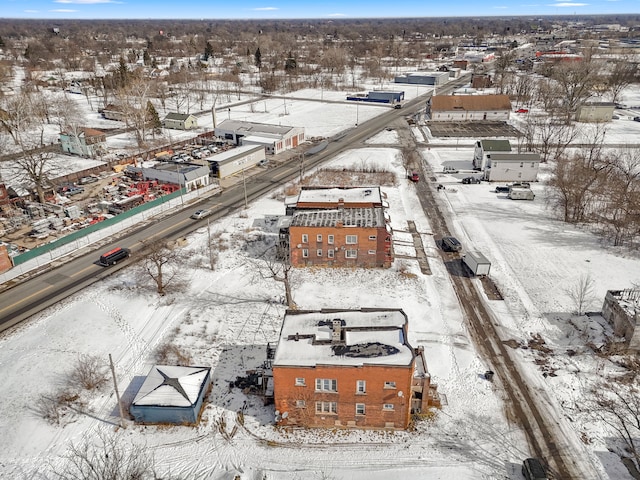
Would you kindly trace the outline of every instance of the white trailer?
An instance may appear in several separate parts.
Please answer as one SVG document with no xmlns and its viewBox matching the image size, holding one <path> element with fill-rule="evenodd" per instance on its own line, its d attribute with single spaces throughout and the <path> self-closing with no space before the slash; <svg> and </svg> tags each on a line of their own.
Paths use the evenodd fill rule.
<svg viewBox="0 0 640 480">
<path fill-rule="evenodd" d="M 461 257 L 464 263 L 471 271 L 475 276 L 485 276 L 489 274 L 491 263 L 484 255 L 477 251 L 475 252 L 467 252 Z"/>
<path fill-rule="evenodd" d="M 530 188 L 522 187 L 517 187 L 511 186 L 508 194 L 508 198 L 515 200 L 535 200 L 535 195 Z"/>
</svg>

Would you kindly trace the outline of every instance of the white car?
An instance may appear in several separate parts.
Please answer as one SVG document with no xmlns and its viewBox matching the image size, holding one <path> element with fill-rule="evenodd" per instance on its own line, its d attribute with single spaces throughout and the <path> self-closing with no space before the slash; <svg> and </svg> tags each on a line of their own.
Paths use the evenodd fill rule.
<svg viewBox="0 0 640 480">
<path fill-rule="evenodd" d="M 190 217 L 191 219 L 198 220 L 203 218 L 209 215 L 210 213 L 210 211 L 201 209 L 194 212 Z"/>
</svg>

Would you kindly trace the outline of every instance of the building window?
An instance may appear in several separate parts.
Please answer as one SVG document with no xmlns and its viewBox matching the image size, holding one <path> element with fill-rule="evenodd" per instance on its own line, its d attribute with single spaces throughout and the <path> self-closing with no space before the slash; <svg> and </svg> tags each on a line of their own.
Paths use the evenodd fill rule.
<svg viewBox="0 0 640 480">
<path fill-rule="evenodd" d="M 298 378 L 295 378 L 295 386 L 306 386 L 305 378 L 300 377 L 296 377 Z"/>
<path fill-rule="evenodd" d="M 365 415 L 365 404 L 361 403 L 356 403 L 355 407 L 356 409 L 356 415 Z"/>
<path fill-rule="evenodd" d="M 391 411 L 394 410 L 394 404 L 384 404 L 383 406 L 383 410 Z"/>
<path fill-rule="evenodd" d="M 323 250 L 321 249 L 317 249 L 317 255 L 318 257 L 322 257 L 323 255 Z"/>
<path fill-rule="evenodd" d="M 337 414 L 337 402 L 316 402 L 316 413 L 319 414 Z"/>
<path fill-rule="evenodd" d="M 304 408 L 306 407 L 306 403 L 305 400 L 296 400 L 296 408 Z"/>
<path fill-rule="evenodd" d="M 370 237 L 369 235 L 369 240 L 374 241 L 376 240 L 376 236 L 375 235 L 371 235 Z"/>
<path fill-rule="evenodd" d="M 317 236 L 317 242 L 320 243 L 322 242 L 322 236 L 323 235 L 319 234 Z"/>
<path fill-rule="evenodd" d="M 357 250 L 346 250 L 345 253 L 345 257 L 348 258 L 357 258 Z"/>
<path fill-rule="evenodd" d="M 302 243 L 308 243 L 308 234 L 302 234 Z"/>
<path fill-rule="evenodd" d="M 303 248 L 302 253 L 303 258 L 308 258 L 309 256 L 309 251 L 308 249 L 304 249 Z"/>
<path fill-rule="evenodd" d="M 329 235 L 328 234 L 327 239 L 328 244 L 334 244 L 334 235 Z"/>
<path fill-rule="evenodd" d="M 333 249 L 329 249 L 327 253 L 328 253 L 328 258 L 334 258 L 334 251 Z"/>
<path fill-rule="evenodd" d="M 349 244 L 357 244 L 357 235 L 347 235 L 346 238 L 346 243 Z"/>
<path fill-rule="evenodd" d="M 356 389 L 356 393 L 361 394 L 367 393 L 366 392 L 366 381 L 362 380 L 358 380 L 357 382 Z"/>
<path fill-rule="evenodd" d="M 337 392 L 337 379 L 326 379 L 316 378 L 316 391 L 322 391 Z"/>
<path fill-rule="evenodd" d="M 376 253 L 376 250 L 368 250 L 368 254 L 373 255 L 377 254 Z"/>
<path fill-rule="evenodd" d="M 395 389 L 396 387 L 396 382 L 394 381 L 388 381 L 384 383 L 384 388 L 387 389 Z"/>
</svg>

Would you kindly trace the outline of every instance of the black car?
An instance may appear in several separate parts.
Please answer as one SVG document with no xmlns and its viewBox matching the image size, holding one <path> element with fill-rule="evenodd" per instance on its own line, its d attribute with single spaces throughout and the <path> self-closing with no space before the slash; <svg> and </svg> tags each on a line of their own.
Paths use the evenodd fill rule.
<svg viewBox="0 0 640 480">
<path fill-rule="evenodd" d="M 454 237 L 443 237 L 442 240 L 442 247 L 444 251 L 453 252 L 458 252 L 462 250 L 462 246 L 460 242 Z"/>
<path fill-rule="evenodd" d="M 510 191 L 510 187 L 508 186 L 496 186 L 495 189 L 496 193 L 507 193 Z"/>
<path fill-rule="evenodd" d="M 465 184 L 477 184 L 481 183 L 481 180 L 475 177 L 466 177 L 462 179 L 462 183 Z"/>
</svg>

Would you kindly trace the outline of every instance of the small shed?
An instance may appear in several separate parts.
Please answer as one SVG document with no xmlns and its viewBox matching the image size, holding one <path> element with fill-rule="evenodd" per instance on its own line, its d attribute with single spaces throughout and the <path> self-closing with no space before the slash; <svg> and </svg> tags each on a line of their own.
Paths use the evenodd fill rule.
<svg viewBox="0 0 640 480">
<path fill-rule="evenodd" d="M 198 126 L 197 118 L 193 115 L 189 114 L 170 113 L 163 119 L 163 127 L 168 128 L 182 130 L 189 130 L 197 128 Z"/>
<path fill-rule="evenodd" d="M 225 178 L 257 165 L 261 161 L 266 160 L 266 155 L 264 146 L 251 144 L 234 148 L 207 158 L 206 160 L 209 162 L 212 175 L 221 179 Z"/>
<path fill-rule="evenodd" d="M 581 122 L 599 123 L 611 121 L 613 117 L 615 106 L 613 103 L 601 102 L 590 102 L 578 106 L 576 113 L 576 121 Z"/>
<path fill-rule="evenodd" d="M 129 409 L 130 413 L 136 422 L 145 423 L 195 424 L 198 420 L 205 396 L 210 388 L 211 382 L 210 367 L 175 366 L 157 365 L 151 369 Z"/>
</svg>

